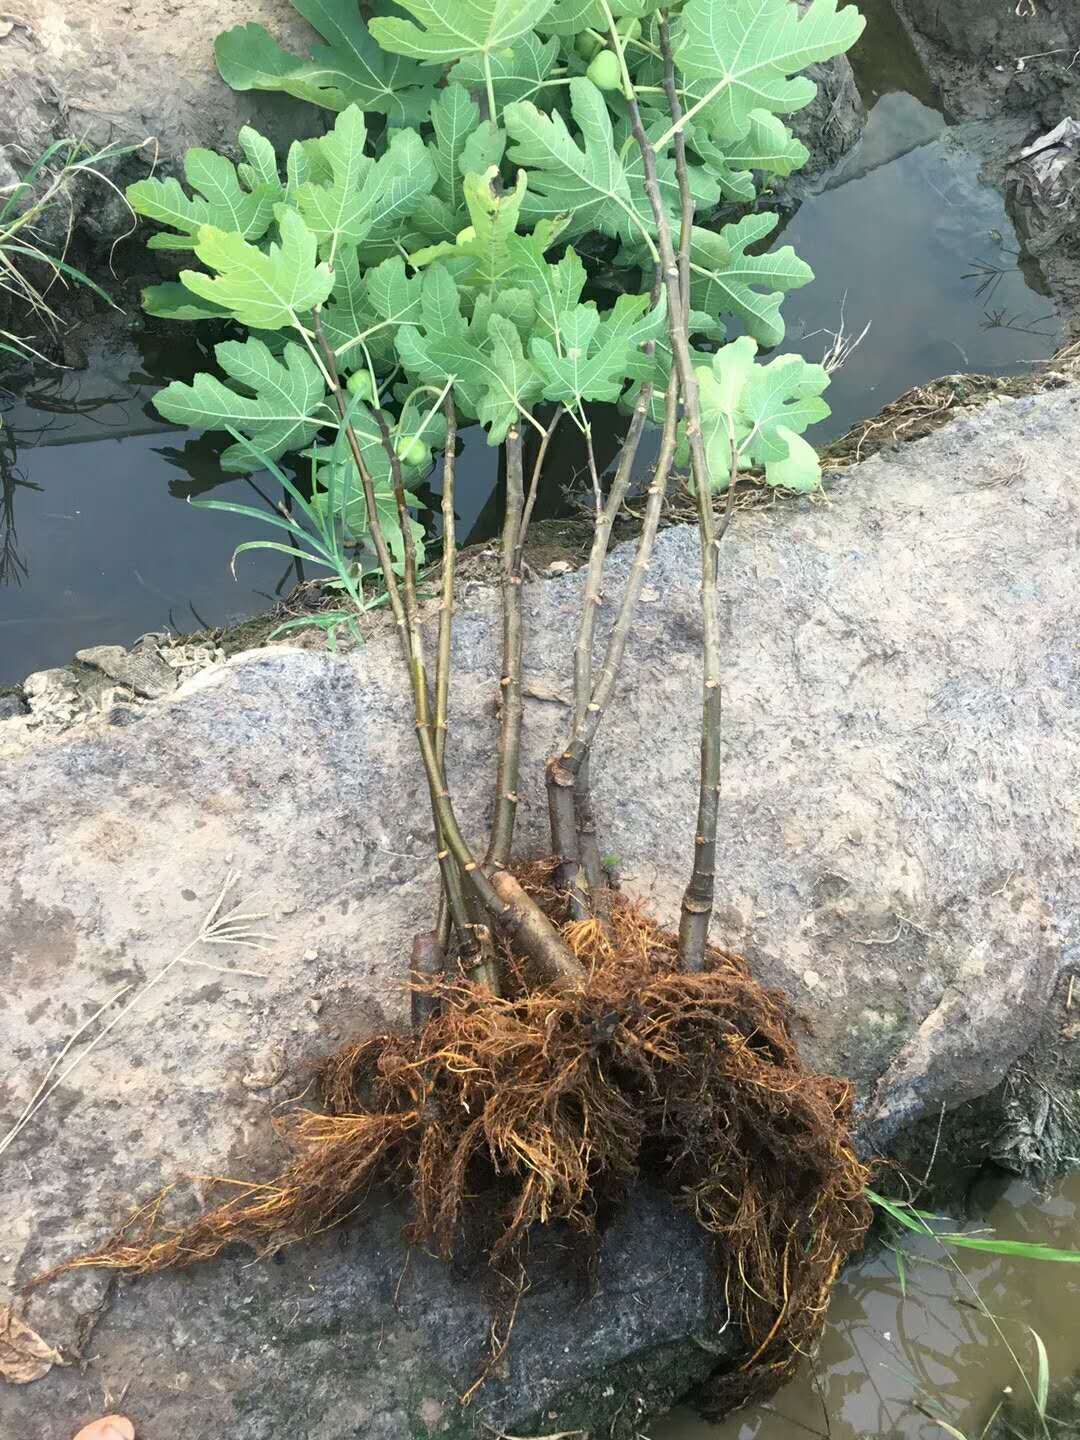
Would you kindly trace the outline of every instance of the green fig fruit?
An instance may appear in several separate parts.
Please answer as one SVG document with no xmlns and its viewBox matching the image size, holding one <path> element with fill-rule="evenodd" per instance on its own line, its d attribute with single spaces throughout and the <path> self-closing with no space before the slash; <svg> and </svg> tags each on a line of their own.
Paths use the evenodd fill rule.
<svg viewBox="0 0 1080 1440">
<path fill-rule="evenodd" d="M 592 60 L 603 48 L 603 43 L 597 36 L 586 31 L 579 34 L 575 40 L 575 48 L 579 56 L 587 62 Z"/>
<path fill-rule="evenodd" d="M 594 57 L 587 70 L 587 77 L 602 91 L 610 91 L 619 89 L 621 84 L 621 74 L 618 59 L 614 53 L 609 50 L 605 50 Z"/>
<path fill-rule="evenodd" d="M 347 388 L 350 394 L 358 396 L 363 400 L 371 402 L 374 398 L 374 390 L 370 372 L 367 368 L 357 371 L 350 375 L 347 382 Z"/>
<path fill-rule="evenodd" d="M 421 468 L 427 464 L 429 456 L 428 448 L 418 436 L 402 436 L 395 442 L 395 450 L 399 458 L 407 468 Z"/>
</svg>

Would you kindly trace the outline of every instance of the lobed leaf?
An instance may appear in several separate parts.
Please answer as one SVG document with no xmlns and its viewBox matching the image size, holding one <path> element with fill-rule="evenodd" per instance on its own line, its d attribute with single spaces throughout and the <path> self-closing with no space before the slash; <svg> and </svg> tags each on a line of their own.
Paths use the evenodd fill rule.
<svg viewBox="0 0 1080 1440">
<path fill-rule="evenodd" d="M 238 390 L 207 373 L 198 373 L 190 385 L 176 380 L 156 395 L 153 403 L 164 418 L 182 426 L 206 429 L 234 428 L 252 439 L 271 459 L 308 444 L 331 417 L 325 401 L 325 385 L 321 373 L 306 351 L 294 342 L 287 343 L 280 361 L 263 340 L 250 338 L 243 342 L 227 341 L 215 346 L 215 356 L 226 375 L 244 389 Z M 226 471 L 251 469 L 250 453 L 240 443 L 226 449 L 221 462 Z"/>
<path fill-rule="evenodd" d="M 714 139 L 731 142 L 746 136 L 752 112 L 789 113 L 807 106 L 816 94 L 815 83 L 796 72 L 845 52 L 861 35 L 866 20 L 852 4 L 838 10 L 839 0 L 813 0 L 806 9 L 785 0 L 687 0 L 679 20 L 674 43 L 675 63 L 696 103 L 706 101 L 700 113 Z"/>
<path fill-rule="evenodd" d="M 653 366 L 641 349 L 646 342 L 655 341 L 666 325 L 666 306 L 662 303 L 650 309 L 650 297 L 623 295 L 603 317 L 593 305 L 579 305 L 559 316 L 559 352 L 550 340 L 535 338 L 529 349 L 544 380 L 544 398 L 574 407 L 584 402 L 616 402 L 628 380 L 645 378 Z"/>
<path fill-rule="evenodd" d="M 418 124 L 426 119 L 436 77 L 403 57 L 388 54 L 378 46 L 361 19 L 355 0 L 293 0 L 295 7 L 328 42 L 315 48 L 309 58 L 296 57 L 283 50 L 261 25 L 251 23 L 223 32 L 215 41 L 215 55 L 222 78 L 235 90 L 279 91 L 333 110 L 344 110 L 351 104 L 386 115 L 394 125 Z"/>
<path fill-rule="evenodd" d="M 550 7 L 553 0 L 399 0 L 400 7 L 413 17 L 412 21 L 396 17 L 379 17 L 371 21 L 371 34 L 383 49 L 427 64 L 444 65 L 470 55 L 489 55 L 510 45 L 533 29 Z"/>
<path fill-rule="evenodd" d="M 712 357 L 711 366 L 698 368 L 703 435 L 713 487 L 724 491 L 730 480 L 733 444 L 737 449 L 739 469 L 754 463 L 765 463 L 768 483 L 795 490 L 813 490 L 820 482 L 820 467 L 815 450 L 800 437 L 806 427 L 830 415 L 829 407 L 821 397 L 829 378 L 822 366 L 810 364 L 797 355 L 782 355 L 764 366 L 756 363 L 757 344 L 750 336 L 742 336 L 722 348 Z"/>
<path fill-rule="evenodd" d="M 751 214 L 734 224 L 724 226 L 719 232 L 693 227 L 691 243 L 691 302 L 695 310 L 712 317 L 733 315 L 760 344 L 771 347 L 781 343 L 785 333 L 780 311 L 785 291 L 802 287 L 813 278 L 813 272 L 789 246 L 760 254 L 747 254 L 749 247 L 762 241 L 774 230 L 779 219 L 775 214 Z"/>
<path fill-rule="evenodd" d="M 508 49 L 498 50 L 486 56 L 498 112 L 515 101 L 534 99 L 540 104 L 544 94 L 543 85 L 558 62 L 559 46 L 555 37 L 543 42 L 531 29 L 523 35 Z M 479 89 L 486 86 L 484 55 L 463 56 L 451 72 L 453 79 L 470 88 Z"/>
<path fill-rule="evenodd" d="M 296 323 L 297 316 L 310 310 L 327 298 L 334 282 L 328 265 L 316 263 L 317 240 L 298 213 L 282 207 L 279 222 L 281 243 L 270 245 L 266 253 L 245 241 L 239 233 L 231 233 L 209 226 L 201 227 L 195 249 L 199 259 L 218 274 L 211 276 L 195 271 L 181 271 L 180 280 L 190 292 L 229 312 L 236 320 L 256 328 L 274 330 Z"/>
<path fill-rule="evenodd" d="M 251 241 L 264 235 L 274 218 L 274 206 L 283 191 L 274 166 L 272 182 L 263 177 L 268 142 L 246 126 L 240 133 L 241 143 L 250 159 L 241 175 L 230 159 L 198 146 L 188 151 L 184 163 L 185 177 L 194 194 L 190 198 L 177 178 L 141 180 L 127 187 L 126 196 L 134 212 L 172 229 L 167 233 L 153 235 L 148 243 L 152 249 L 194 250 L 200 229 L 205 225 L 232 231 Z"/>
<path fill-rule="evenodd" d="M 332 131 L 303 147 L 307 173 L 325 172 L 327 179 L 309 179 L 295 188 L 295 202 L 309 230 L 318 238 L 322 254 L 332 257 L 340 244 L 362 245 L 368 259 L 382 258 L 381 250 L 392 249 L 397 234 L 435 184 L 435 167 L 419 135 L 413 130 L 394 130 L 382 155 L 376 160 L 365 155 L 366 124 L 360 108 L 352 105 L 340 114 Z"/>
<path fill-rule="evenodd" d="M 568 217 L 567 238 L 573 238 L 595 230 L 617 238 L 640 234 L 641 218 L 634 208 L 632 193 L 625 166 L 615 145 L 611 118 L 601 91 L 585 77 L 575 77 L 569 84 L 571 111 L 580 133 L 580 141 L 574 137 L 560 112 L 547 115 L 529 101 L 515 102 L 505 108 L 503 120 L 512 143 L 507 159 L 530 172 L 529 190 L 522 207 L 522 221 L 534 224 L 545 219 Z"/>
</svg>

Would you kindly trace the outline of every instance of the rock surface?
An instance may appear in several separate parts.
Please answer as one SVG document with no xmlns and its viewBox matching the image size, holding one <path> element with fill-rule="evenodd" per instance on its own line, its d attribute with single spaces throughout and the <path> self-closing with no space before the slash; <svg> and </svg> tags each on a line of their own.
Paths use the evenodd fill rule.
<svg viewBox="0 0 1080 1440">
<path fill-rule="evenodd" d="M 76 661 L 102 673 L 117 684 L 144 698 L 159 699 L 171 694 L 179 683 L 177 673 L 159 657 L 157 650 L 153 646 L 137 647 L 130 651 L 119 645 L 102 645 L 76 651 Z"/>
<path fill-rule="evenodd" d="M 212 46 L 220 31 L 247 22 L 263 23 L 285 47 L 300 50 L 319 38 L 287 0 L 131 0 L 105 7 L 92 0 L 33 0 L 0 41 L 0 82 L 6 102 L 0 121 L 0 144 L 17 146 L 23 157 L 36 158 L 52 139 L 76 134 L 95 146 L 137 144 L 152 136 L 164 160 L 173 160 L 194 144 L 216 148 L 232 143 L 241 124 L 254 124 L 280 145 L 299 134 L 319 133 L 310 123 L 317 110 L 283 96 L 234 92 L 218 77 Z"/>
<path fill-rule="evenodd" d="M 1080 964 L 1080 669 L 1076 583 L 1080 387 L 992 405 L 931 437 L 847 471 L 829 499 L 742 513 L 722 552 L 725 710 L 724 858 L 714 935 L 748 955 L 764 981 L 785 987 L 813 1023 L 812 1056 L 859 1082 L 869 1140 L 884 1143 L 911 1119 L 988 1090 L 1057 1013 L 1064 973 Z M 305 1089 L 304 1061 L 356 1031 L 402 1020 L 407 941 L 430 917 L 434 878 L 427 804 L 398 662 L 386 637 L 348 658 L 281 646 L 196 675 L 171 700 L 139 708 L 133 725 L 82 730 L 0 766 L 0 967 L 0 1044 L 10 1063 L 0 1091 L 0 1137 L 16 1121 L 68 1038 L 119 990 L 139 1004 L 74 1071 L 2 1156 L 0 1286 L 13 1289 L 49 1262 L 102 1239 L 127 1206 L 184 1173 L 266 1176 L 280 1157 L 271 1129 L 275 1108 Z M 143 1440 L 200 1432 L 261 1440 L 297 1424 L 308 1437 L 521 1434 L 634 1423 L 705 1369 L 702 1250 L 686 1223 L 647 1194 L 608 1237 L 597 1295 L 578 1311 L 565 1275 L 538 1283 L 523 1303 L 509 1363 L 464 1413 L 454 1401 L 478 1371 L 488 1317 L 482 1292 L 421 1255 L 406 1263 L 395 1209 L 373 1203 L 337 1238 L 289 1252 L 282 1266 L 235 1261 L 116 1290 L 91 1275 L 38 1296 L 27 1317 L 44 1338 L 86 1362 L 0 1396 L 6 1428 L 22 1440 L 64 1440 L 120 1391 Z M 593 779 L 605 848 L 617 854 L 626 885 L 671 920 L 687 869 L 696 788 L 699 687 L 696 536 L 682 528 L 664 533 Z M 533 699 L 527 701 L 522 849 L 544 846 L 540 763 L 563 728 L 568 628 L 583 588 L 580 572 L 530 585 L 525 595 Z M 459 613 L 452 749 L 461 816 L 470 834 L 483 831 L 494 730 L 494 598 L 481 591 Z M 244 911 L 265 911 L 266 952 L 198 949 L 176 964 L 231 871 Z M 613 557 L 606 593 L 613 597 L 630 561 L 625 548 Z"/>
</svg>

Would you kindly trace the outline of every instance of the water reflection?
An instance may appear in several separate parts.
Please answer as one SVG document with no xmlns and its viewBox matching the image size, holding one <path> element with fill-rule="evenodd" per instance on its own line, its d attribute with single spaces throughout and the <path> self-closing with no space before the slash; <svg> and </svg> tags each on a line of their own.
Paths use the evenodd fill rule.
<svg viewBox="0 0 1080 1440">
<path fill-rule="evenodd" d="M 974 1440 L 1008 1390 L 1020 1410 L 1032 1409 L 1026 1386 L 1037 1384 L 1038 1360 L 1034 1331 L 1046 1346 L 1052 1381 L 1070 1378 L 1080 1363 L 1080 1267 L 958 1253 L 958 1267 L 944 1256 L 940 1248 L 911 1238 L 910 1258 L 900 1271 L 894 1255 L 882 1251 L 847 1273 L 837 1285 L 818 1356 L 768 1405 L 747 1410 L 718 1425 L 705 1424 L 685 1409 L 650 1427 L 651 1440 L 793 1440 L 808 1433 L 829 1440 L 859 1440 L 870 1435 L 900 1440 L 942 1440 L 944 1423 Z M 1008 1184 L 985 1218 L 997 1237 L 1076 1249 L 1080 1244 L 1080 1176 L 1072 1176 L 1043 1198 L 1019 1181 Z"/>
</svg>

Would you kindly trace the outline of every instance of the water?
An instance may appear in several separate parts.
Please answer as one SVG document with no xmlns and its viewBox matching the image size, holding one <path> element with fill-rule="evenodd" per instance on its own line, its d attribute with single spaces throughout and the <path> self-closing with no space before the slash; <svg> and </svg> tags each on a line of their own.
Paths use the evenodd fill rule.
<svg viewBox="0 0 1080 1440">
<path fill-rule="evenodd" d="M 229 573 L 229 555 L 253 531 L 249 521 L 180 504 L 199 494 L 273 505 L 275 496 L 221 472 L 216 460 L 221 444 L 163 426 L 150 405 L 151 394 L 169 377 L 187 378 L 207 360 L 197 341 L 178 329 L 170 339 L 129 337 L 91 349 L 88 369 L 40 376 L 17 396 L 0 390 L 0 683 L 16 682 L 32 670 L 65 663 L 79 647 L 108 642 L 129 643 L 143 631 L 168 627 L 185 632 L 264 610 L 292 588 L 302 572 L 263 553 L 242 556 L 235 583 Z M 829 398 L 834 414 L 810 438 L 827 442 L 910 387 L 956 370 L 1014 374 L 1054 352 L 1061 331 L 1052 307 L 1019 270 L 1015 236 L 1000 195 L 977 182 L 978 160 L 954 142 L 917 60 L 885 0 L 870 0 L 868 29 L 853 58 L 870 117 L 864 140 L 804 202 L 776 243 L 792 243 L 816 271 L 817 281 L 786 301 L 787 347 L 818 361 L 842 323 L 849 336 L 871 326 L 853 359 L 835 375 Z M 465 540 L 493 535 L 498 525 L 497 457 L 475 436 L 459 469 L 460 529 Z M 564 435 L 548 473 L 563 478 L 582 470 L 581 458 Z M 556 509 L 562 495 L 557 482 L 538 511 Z"/>
<path fill-rule="evenodd" d="M 888 1437 L 892 1440 L 941 1440 L 948 1432 L 935 1419 L 976 1440 L 1001 1400 L 1011 1400 L 1022 1417 L 1034 1411 L 1026 1386 L 1037 1389 L 1038 1361 L 1034 1330 L 1045 1344 L 1051 1384 L 1071 1380 L 1080 1365 L 1080 1266 L 954 1253 L 963 1275 L 942 1256 L 941 1248 L 912 1237 L 911 1251 L 926 1256 L 926 1263 L 908 1263 L 905 1295 L 893 1256 L 884 1250 L 846 1273 L 836 1285 L 818 1358 L 766 1405 L 745 1410 L 719 1425 L 706 1424 L 684 1409 L 649 1427 L 650 1440 L 795 1440 L 810 1435 L 836 1440 Z M 1076 1249 L 1080 1244 L 1080 1176 L 1071 1176 L 1046 1197 L 1038 1197 L 1019 1181 L 1009 1183 L 984 1220 L 998 1237 Z M 979 1307 L 978 1301 L 997 1319 L 997 1327 Z"/>
</svg>

